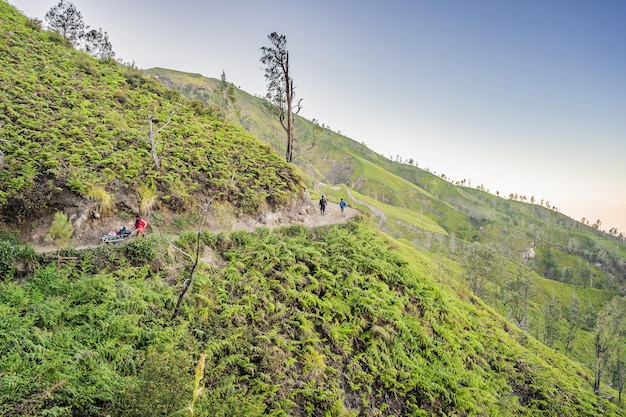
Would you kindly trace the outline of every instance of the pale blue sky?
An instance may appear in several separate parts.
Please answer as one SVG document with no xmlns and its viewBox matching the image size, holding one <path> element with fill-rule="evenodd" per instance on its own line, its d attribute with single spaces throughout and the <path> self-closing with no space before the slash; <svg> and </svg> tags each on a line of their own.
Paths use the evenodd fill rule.
<svg viewBox="0 0 626 417">
<path fill-rule="evenodd" d="M 486 0 L 344 1 L 194 1 L 74 0 L 87 25 L 107 31 L 119 58 L 126 62 L 134 61 L 139 68 L 164 67 L 219 78 L 223 69 L 229 81 L 253 94 L 264 95 L 265 85 L 259 47 L 267 45 L 267 35 L 273 31 L 286 35 L 297 95 L 305 100 L 301 116 L 313 118 L 385 155 L 400 155 L 453 180 L 469 179 L 474 187 L 482 184 L 493 193 L 507 195 L 511 192 L 546 200 L 573 218 L 601 219 L 605 230 L 615 226 L 625 232 L 626 226 L 626 0 L 532 0 L 518 1 Z M 57 0 L 8 0 L 27 15 L 41 19 Z"/>
</svg>

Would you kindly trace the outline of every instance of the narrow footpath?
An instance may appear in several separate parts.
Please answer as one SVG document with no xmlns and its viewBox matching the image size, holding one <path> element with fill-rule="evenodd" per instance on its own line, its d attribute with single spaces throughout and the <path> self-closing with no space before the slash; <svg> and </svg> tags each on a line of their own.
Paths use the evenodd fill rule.
<svg viewBox="0 0 626 417">
<path fill-rule="evenodd" d="M 360 212 L 349 206 L 347 206 L 343 217 L 338 202 L 328 201 L 324 215 L 320 213 L 318 200 L 310 200 L 309 203 L 286 212 L 265 212 L 253 217 L 245 217 L 232 220 L 225 225 L 215 221 L 208 221 L 204 229 L 214 232 L 225 232 L 243 230 L 251 231 L 262 226 L 271 228 L 299 224 L 309 227 L 317 227 L 327 225 L 344 223 Z M 91 248 L 100 245 L 100 237 L 107 234 L 106 225 L 99 236 L 91 236 L 88 241 L 78 239 L 73 242 L 75 248 L 79 250 Z M 36 251 L 40 253 L 49 253 L 57 250 L 56 245 L 27 242 Z M 150 221 L 145 233 L 149 235 L 158 231 L 151 227 Z M 107 222 L 113 224 L 119 224 L 119 219 Z M 108 229 L 118 229 L 119 225 Z"/>
</svg>

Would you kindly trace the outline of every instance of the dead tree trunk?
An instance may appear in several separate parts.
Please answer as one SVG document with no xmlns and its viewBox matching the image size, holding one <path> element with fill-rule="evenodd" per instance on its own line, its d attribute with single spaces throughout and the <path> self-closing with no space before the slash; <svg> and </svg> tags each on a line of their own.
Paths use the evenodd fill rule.
<svg viewBox="0 0 626 417">
<path fill-rule="evenodd" d="M 195 278 L 195 272 L 197 268 L 199 260 L 200 247 L 201 237 L 201 228 L 197 232 L 196 248 L 195 255 L 193 258 L 193 263 L 190 269 L 189 277 L 183 282 L 182 286 L 182 290 L 178 298 L 174 311 L 172 318 L 176 318 L 179 313 L 182 302 L 186 294 L 191 287 Z"/>
<path fill-rule="evenodd" d="M 161 171 L 161 162 L 157 150 L 157 145 L 156 136 L 171 122 L 173 117 L 179 111 L 177 110 L 169 115 L 167 122 L 162 126 L 155 131 L 154 126 L 159 123 L 159 119 L 151 114 L 148 116 L 149 126 L 149 140 L 151 147 L 151 152 L 157 171 Z"/>
<path fill-rule="evenodd" d="M 201 244 L 201 234 L 211 202 L 218 196 L 212 196 L 203 209 L 204 213 L 201 223 L 198 229 L 197 234 L 195 253 L 191 254 L 184 251 L 179 247 L 168 240 L 164 238 L 168 244 L 188 258 L 191 262 L 189 271 L 189 275 L 183 282 L 181 286 L 181 293 L 179 294 L 172 318 L 174 318 L 178 316 L 183 299 L 192 286 L 195 278 L 197 268 L 199 263 Z"/>
<path fill-rule="evenodd" d="M 159 158 L 156 147 L 156 139 L 155 139 L 157 132 L 154 131 L 153 124 L 158 122 L 158 119 L 157 119 L 151 115 L 148 116 L 149 124 L 149 139 L 151 146 L 151 151 L 152 155 L 157 171 L 160 171 L 161 167 Z"/>
<path fill-rule="evenodd" d="M 0 152 L 0 169 L 4 168 L 3 167 L 4 159 L 4 153 L 1 149 Z M 5 143 L 9 141 L 2 139 L 1 140 L 0 138 L 0 143 Z M 3 124 L 0 124 L 0 128 L 2 125 Z"/>
</svg>

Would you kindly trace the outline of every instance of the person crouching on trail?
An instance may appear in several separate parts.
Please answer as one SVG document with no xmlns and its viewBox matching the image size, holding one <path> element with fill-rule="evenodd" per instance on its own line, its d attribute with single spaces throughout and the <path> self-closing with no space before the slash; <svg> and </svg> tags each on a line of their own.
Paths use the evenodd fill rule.
<svg viewBox="0 0 626 417">
<path fill-rule="evenodd" d="M 139 236 L 143 231 L 147 225 L 147 222 L 138 214 L 136 215 L 135 224 L 135 231 L 137 236 Z"/>
<path fill-rule="evenodd" d="M 320 214 L 324 215 L 327 202 L 324 195 L 323 194 L 319 202 L 320 212 Z"/>
</svg>

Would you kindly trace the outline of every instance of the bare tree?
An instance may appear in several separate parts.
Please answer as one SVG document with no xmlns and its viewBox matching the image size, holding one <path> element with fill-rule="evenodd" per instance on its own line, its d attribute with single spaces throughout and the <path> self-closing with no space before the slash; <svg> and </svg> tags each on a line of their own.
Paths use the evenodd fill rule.
<svg viewBox="0 0 626 417">
<path fill-rule="evenodd" d="M 189 270 L 189 274 L 185 280 L 181 283 L 181 290 L 173 314 L 174 319 L 179 313 L 182 302 L 185 296 L 190 289 L 195 279 L 197 267 L 198 267 L 200 256 L 200 250 L 202 231 L 211 203 L 218 196 L 216 195 L 211 197 L 204 207 L 202 208 L 203 214 L 201 222 L 197 231 L 195 252 L 191 253 L 186 252 L 178 246 L 173 243 L 162 235 L 161 236 L 169 245 L 182 254 L 190 261 Z"/>
<path fill-rule="evenodd" d="M 286 158 L 287 162 L 291 162 L 293 157 L 294 125 L 294 117 L 301 109 L 302 98 L 295 103 L 295 91 L 292 78 L 289 71 L 289 53 L 286 47 L 286 37 L 273 32 L 268 36 L 271 46 L 261 48 L 262 53 L 261 62 L 266 66 L 265 71 L 265 78 L 269 84 L 267 85 L 268 91 L 266 97 L 269 102 L 274 106 L 282 127 L 286 131 L 287 137 Z"/>
<path fill-rule="evenodd" d="M 157 144 L 156 137 L 172 120 L 173 116 L 177 114 L 179 110 L 177 110 L 169 114 L 167 122 L 159 128 L 155 130 L 154 125 L 158 124 L 161 121 L 156 117 L 151 114 L 148 116 L 149 126 L 149 140 L 151 147 L 151 152 L 157 171 L 161 171 L 161 162 L 157 152 Z"/>
<path fill-rule="evenodd" d="M 3 167 L 4 159 L 4 153 L 0 148 L 0 171 Z M 0 143 L 8 143 L 8 141 L 4 139 L 0 139 Z M 4 122 L 0 122 L 0 127 L 1 129 L 4 125 Z"/>
</svg>

